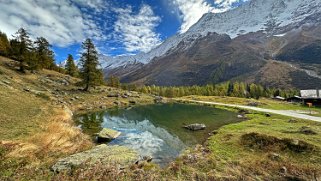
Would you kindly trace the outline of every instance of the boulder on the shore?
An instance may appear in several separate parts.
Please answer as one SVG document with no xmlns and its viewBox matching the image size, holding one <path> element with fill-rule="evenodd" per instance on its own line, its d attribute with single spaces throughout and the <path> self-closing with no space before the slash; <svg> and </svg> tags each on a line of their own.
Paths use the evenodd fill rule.
<svg viewBox="0 0 321 181">
<path fill-rule="evenodd" d="M 156 103 L 164 103 L 164 101 L 163 97 L 159 96 L 155 96 L 154 101 Z"/>
<path fill-rule="evenodd" d="M 97 136 L 97 141 L 100 142 L 107 142 L 115 139 L 120 136 L 121 132 L 107 128 L 103 128 L 100 132 L 96 134 Z"/>
<path fill-rule="evenodd" d="M 185 128 L 193 131 L 204 130 L 206 128 L 205 124 L 201 124 L 195 123 L 196 124 L 192 124 L 185 126 L 183 127 Z"/>
<path fill-rule="evenodd" d="M 139 155 L 134 151 L 128 148 L 121 146 L 116 145 L 114 146 L 107 146 L 106 144 L 102 144 L 97 146 L 90 150 L 72 155 L 68 157 L 62 159 L 52 166 L 52 170 L 57 173 L 64 171 L 69 171 L 73 168 L 76 168 L 82 166 L 92 166 L 96 164 L 108 165 L 115 166 L 121 168 L 129 166 L 139 160 Z"/>
<path fill-rule="evenodd" d="M 151 162 L 153 159 L 153 157 L 149 156 L 145 156 L 144 155 L 143 160 L 147 162 Z"/>
</svg>

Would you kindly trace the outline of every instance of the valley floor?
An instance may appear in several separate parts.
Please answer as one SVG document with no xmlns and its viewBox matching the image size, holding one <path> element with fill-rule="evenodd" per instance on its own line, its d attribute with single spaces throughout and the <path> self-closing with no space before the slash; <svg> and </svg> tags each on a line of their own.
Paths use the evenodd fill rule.
<svg viewBox="0 0 321 181">
<path fill-rule="evenodd" d="M 40 71 L 36 73 L 20 74 L 16 69 L 15 62 L 1 57 L 0 58 L 0 180 L 292 180 L 321 180 L 321 123 L 272 114 L 271 117 L 253 110 L 248 111 L 241 108 L 233 108 L 220 107 L 220 108 L 238 112 L 244 116 L 244 122 L 228 125 L 218 130 L 210 131 L 208 142 L 188 150 L 167 167 L 161 169 L 156 165 L 147 163 L 141 164 L 134 164 L 128 168 L 120 170 L 110 165 L 98 165 L 75 168 L 72 172 L 56 174 L 50 171 L 50 167 L 60 158 L 89 149 L 94 145 L 89 137 L 81 132 L 74 124 L 71 114 L 106 109 L 117 106 L 125 107 L 131 104 L 150 104 L 154 101 L 152 96 L 132 92 L 127 97 L 128 92 L 113 88 L 102 86 L 87 92 L 79 90 L 78 79 L 47 70 Z M 219 102 L 227 104 L 245 105 L 255 101 L 260 103 L 257 107 L 279 110 L 300 110 L 307 111 L 307 108 L 263 99 L 258 101 L 254 100 L 223 97 L 201 97 L 191 96 L 182 99 Z M 315 116 L 320 116 L 320 109 L 314 108 Z"/>
</svg>

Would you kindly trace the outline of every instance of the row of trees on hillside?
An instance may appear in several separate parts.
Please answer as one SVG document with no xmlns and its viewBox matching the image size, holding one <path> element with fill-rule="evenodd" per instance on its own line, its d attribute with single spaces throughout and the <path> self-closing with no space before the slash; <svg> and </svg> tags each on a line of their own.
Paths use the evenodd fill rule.
<svg viewBox="0 0 321 181">
<path fill-rule="evenodd" d="M 12 39 L 8 39 L 7 35 L 0 31 L 0 55 L 4 56 L 9 57 L 19 62 L 19 68 L 21 72 L 25 72 L 26 68 L 30 70 L 48 69 L 55 70 L 60 69 L 56 65 L 54 59 L 54 53 L 51 49 L 51 46 L 47 40 L 43 37 L 39 37 L 34 41 L 31 40 L 28 33 L 25 29 L 21 28 L 15 33 Z"/>
<path fill-rule="evenodd" d="M 48 69 L 57 71 L 68 74 L 74 77 L 78 77 L 82 78 L 84 86 L 85 86 L 84 90 L 88 90 L 92 87 L 98 85 L 104 84 L 104 82 L 102 70 L 97 67 L 99 67 L 98 54 L 94 44 L 91 39 L 87 39 L 83 42 L 82 47 L 82 52 L 81 57 L 79 61 L 79 70 L 75 63 L 74 58 L 69 54 L 66 64 L 64 69 L 60 67 L 55 64 L 54 53 L 51 49 L 52 46 L 50 44 L 44 37 L 39 37 L 34 41 L 32 41 L 28 33 L 24 28 L 20 28 L 15 34 L 12 39 L 9 39 L 6 34 L 0 31 L 0 55 L 3 56 L 8 57 L 19 62 L 19 70 L 24 73 L 26 69 L 33 71 L 43 69 Z M 116 84 L 120 85 L 120 83 L 116 83 Z"/>
<path fill-rule="evenodd" d="M 227 83 L 218 84 L 216 85 L 212 84 L 204 86 L 189 86 L 171 87 L 149 86 L 144 86 L 136 89 L 137 91 L 150 94 L 168 97 L 179 97 L 191 95 L 214 96 L 228 96 L 246 98 L 254 98 L 258 99 L 261 97 L 272 97 L 281 96 L 287 98 L 295 95 L 299 95 L 298 90 L 292 89 L 287 90 L 281 89 L 270 88 L 264 87 L 260 85 L 252 83 L 253 84 L 248 84 L 240 82 L 225 82 Z M 127 88 L 131 88 L 128 85 Z"/>
</svg>

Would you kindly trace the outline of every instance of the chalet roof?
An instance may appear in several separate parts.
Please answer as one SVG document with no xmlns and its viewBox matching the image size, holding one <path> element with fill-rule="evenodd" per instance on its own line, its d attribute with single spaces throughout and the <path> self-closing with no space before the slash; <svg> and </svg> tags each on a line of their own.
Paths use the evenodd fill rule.
<svg viewBox="0 0 321 181">
<path fill-rule="evenodd" d="M 302 90 L 300 91 L 302 99 L 303 98 L 320 98 L 321 100 L 321 90 L 316 90 L 316 89 L 314 90 Z"/>
</svg>

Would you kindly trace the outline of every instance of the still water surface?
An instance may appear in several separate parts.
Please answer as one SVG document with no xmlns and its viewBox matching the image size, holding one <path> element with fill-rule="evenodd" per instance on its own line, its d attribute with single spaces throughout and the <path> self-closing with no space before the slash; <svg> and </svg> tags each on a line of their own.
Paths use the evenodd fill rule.
<svg viewBox="0 0 321 181">
<path fill-rule="evenodd" d="M 185 148 L 198 144 L 202 144 L 208 137 L 208 133 L 209 133 L 227 124 L 235 123 L 240 121 L 235 113 L 220 109 L 205 106 L 178 104 L 163 104 L 159 105 L 155 105 L 139 106 L 128 109 L 116 109 L 82 115 L 76 118 L 78 126 L 86 133 L 93 136 L 103 128 L 110 128 L 122 132 L 121 136 L 107 144 L 125 146 L 134 149 L 142 156 L 153 156 L 153 162 L 161 165 L 165 165 L 175 159 Z M 205 130 L 194 132 L 184 129 L 183 126 L 192 123 L 204 123 L 207 127 Z"/>
</svg>

